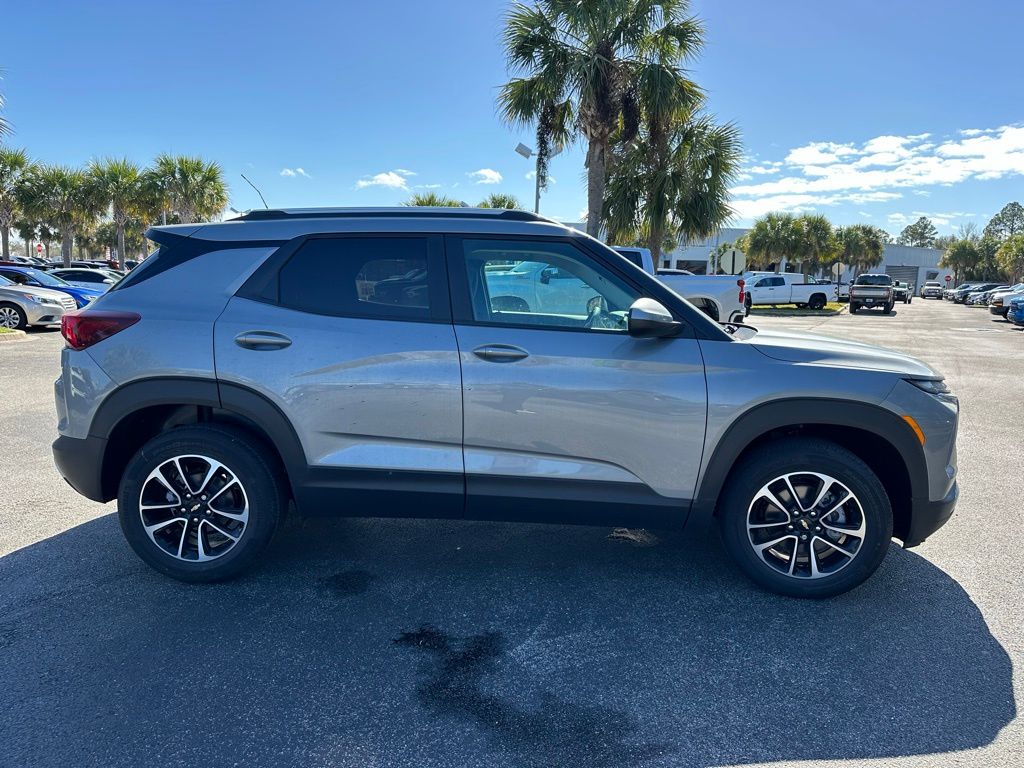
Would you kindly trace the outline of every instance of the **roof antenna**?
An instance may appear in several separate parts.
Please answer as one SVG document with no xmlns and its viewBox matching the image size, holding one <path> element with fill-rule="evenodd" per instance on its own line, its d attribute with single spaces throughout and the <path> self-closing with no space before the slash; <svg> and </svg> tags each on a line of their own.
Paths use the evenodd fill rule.
<svg viewBox="0 0 1024 768">
<path fill-rule="evenodd" d="M 241 172 L 241 177 L 256 191 L 264 205 L 265 210 L 269 208 L 264 197 L 260 191 L 252 181 Z"/>
</svg>

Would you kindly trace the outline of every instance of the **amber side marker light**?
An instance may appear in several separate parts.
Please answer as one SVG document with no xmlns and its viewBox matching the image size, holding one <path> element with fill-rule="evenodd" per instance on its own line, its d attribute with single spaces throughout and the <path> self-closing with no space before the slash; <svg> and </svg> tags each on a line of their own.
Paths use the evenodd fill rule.
<svg viewBox="0 0 1024 768">
<path fill-rule="evenodd" d="M 925 435 L 915 420 L 910 415 L 903 415 L 902 418 L 911 428 L 913 430 L 922 446 L 925 444 L 926 440 Z"/>
</svg>

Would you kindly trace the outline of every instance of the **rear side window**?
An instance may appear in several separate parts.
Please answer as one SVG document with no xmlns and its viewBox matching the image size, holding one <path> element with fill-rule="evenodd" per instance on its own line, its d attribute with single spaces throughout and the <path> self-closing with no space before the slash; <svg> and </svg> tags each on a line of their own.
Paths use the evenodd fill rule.
<svg viewBox="0 0 1024 768">
<path fill-rule="evenodd" d="M 279 305 L 313 314 L 389 319 L 429 320 L 431 316 L 431 285 L 428 270 L 428 240 L 415 237 L 344 237 L 311 239 L 304 243 L 278 272 Z"/>
</svg>

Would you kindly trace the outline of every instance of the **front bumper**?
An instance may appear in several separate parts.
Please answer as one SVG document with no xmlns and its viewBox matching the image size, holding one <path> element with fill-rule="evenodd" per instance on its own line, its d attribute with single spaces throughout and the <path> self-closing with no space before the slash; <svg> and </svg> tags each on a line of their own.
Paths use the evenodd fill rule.
<svg viewBox="0 0 1024 768">
<path fill-rule="evenodd" d="M 991 314 L 1006 317 L 1009 310 L 1009 307 L 998 304 L 999 305 L 994 304 L 989 306 L 989 310 Z"/>
<path fill-rule="evenodd" d="M 71 310 L 62 305 L 45 304 L 25 302 L 27 319 L 27 325 L 50 325 L 59 324 L 63 316 L 66 312 Z M 75 304 L 72 298 L 70 303 Z"/>
<path fill-rule="evenodd" d="M 102 465 L 107 440 L 90 435 L 83 439 L 74 438 L 62 435 L 53 444 L 52 448 L 56 467 L 67 483 L 79 493 L 93 501 L 104 502 L 109 500 L 103 492 Z"/>
<path fill-rule="evenodd" d="M 912 513 L 910 530 L 904 542 L 904 548 L 914 547 L 924 542 L 927 537 L 934 533 L 946 523 L 953 513 L 958 499 L 958 485 L 955 481 L 944 499 L 937 501 L 932 501 L 925 499 L 912 499 Z"/>
</svg>

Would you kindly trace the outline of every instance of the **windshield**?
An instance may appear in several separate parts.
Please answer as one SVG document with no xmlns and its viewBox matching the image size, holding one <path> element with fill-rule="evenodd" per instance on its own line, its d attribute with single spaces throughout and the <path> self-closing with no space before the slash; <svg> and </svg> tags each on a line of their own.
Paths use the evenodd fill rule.
<svg viewBox="0 0 1024 768">
<path fill-rule="evenodd" d="M 854 285 L 883 286 L 888 286 L 892 285 L 892 278 L 888 275 L 862 275 L 857 277 Z"/>
<path fill-rule="evenodd" d="M 931 282 L 926 282 L 925 286 L 928 287 L 938 287 L 941 285 L 937 282 L 933 282 L 929 281 Z"/>
<path fill-rule="evenodd" d="M 65 287 L 69 285 L 67 282 L 60 278 L 40 270 L 30 269 L 25 271 L 25 274 L 32 279 L 44 286 L 53 287 Z"/>
<path fill-rule="evenodd" d="M 0 276 L 0 286 L 10 286 L 15 284 L 10 280 L 5 277 Z"/>
</svg>

